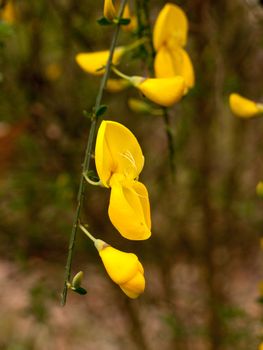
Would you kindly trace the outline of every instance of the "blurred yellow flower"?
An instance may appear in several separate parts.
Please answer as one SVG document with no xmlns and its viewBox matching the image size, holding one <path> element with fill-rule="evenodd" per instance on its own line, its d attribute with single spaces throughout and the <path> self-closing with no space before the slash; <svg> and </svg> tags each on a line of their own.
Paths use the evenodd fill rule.
<svg viewBox="0 0 263 350">
<path fill-rule="evenodd" d="M 177 6 L 171 3 L 167 3 L 160 12 L 155 24 L 153 32 L 153 41 L 156 52 L 155 63 L 154 61 L 155 74 L 157 78 L 166 78 L 178 75 L 182 76 L 184 78 L 186 86 L 185 92 L 187 92 L 188 88 L 193 87 L 195 79 L 193 66 L 190 58 L 187 53 L 183 48 L 185 45 L 187 40 L 188 24 L 187 18 L 184 12 Z"/>
<path fill-rule="evenodd" d="M 259 346 L 258 350 L 263 350 L 263 341 Z"/>
<path fill-rule="evenodd" d="M 0 14 L 0 18 L 6 22 L 13 24 L 15 21 L 15 11 L 14 6 L 12 1 L 8 1 L 6 5 L 5 5 L 3 10 L 1 10 Z"/>
<path fill-rule="evenodd" d="M 104 7 L 103 11 L 104 17 L 105 17 L 110 20 L 113 20 L 117 15 L 117 10 L 115 6 L 114 5 L 112 0 L 105 0 L 104 3 Z"/>
<path fill-rule="evenodd" d="M 106 50 L 104 51 L 100 51 L 88 53 L 80 53 L 75 56 L 76 60 L 80 67 L 85 71 L 90 74 L 97 75 L 103 75 L 105 71 L 104 67 L 107 63 L 107 61 L 109 56 L 109 52 L 110 51 Z M 119 63 L 121 58 L 125 51 L 125 47 L 117 47 L 114 51 L 112 62 L 115 66 Z"/>
<path fill-rule="evenodd" d="M 59 64 L 55 63 L 49 63 L 45 68 L 45 74 L 48 80 L 52 81 L 56 81 L 61 76 L 62 72 L 62 70 Z"/>
<path fill-rule="evenodd" d="M 137 76 L 129 78 L 134 86 L 142 92 L 147 98 L 155 103 L 165 107 L 171 106 L 180 100 L 184 94 L 185 90 L 185 83 L 184 78 L 180 76 L 176 76 L 167 78 L 150 78 L 136 77 Z"/>
<path fill-rule="evenodd" d="M 120 6 L 120 0 L 114 0 L 116 1 L 109 0 L 105 0 L 104 3 L 104 8 L 103 12 L 104 16 L 105 17 L 109 20 L 112 21 L 116 18 L 117 18 Z M 122 29 L 126 31 L 133 31 L 137 26 L 137 21 L 135 16 L 131 16 L 130 11 L 129 5 L 127 3 L 124 8 L 123 14 L 122 17 L 125 18 L 129 18 L 130 20 L 130 24 L 121 26 Z"/>
<path fill-rule="evenodd" d="M 263 104 L 254 102 L 254 101 L 248 99 L 241 96 L 241 95 L 234 93 L 232 93 L 229 97 L 229 102 L 230 108 L 233 114 L 238 117 L 243 118 L 248 118 L 256 116 L 263 113 Z"/>
<path fill-rule="evenodd" d="M 109 216 L 112 223 L 123 237 L 134 240 L 141 240 L 149 238 L 151 234 L 150 204 L 147 190 L 143 184 L 137 181 L 139 175 L 144 165 L 144 158 L 139 144 L 135 136 L 126 127 L 119 123 L 111 121 L 102 121 L 98 131 L 95 149 L 95 162 L 98 175 L 102 184 L 106 187 L 110 187 L 111 191 L 109 209 Z"/>
<path fill-rule="evenodd" d="M 107 82 L 106 86 L 106 90 L 113 93 L 122 91 L 131 85 L 132 84 L 128 81 L 124 79 L 108 79 Z"/>
<path fill-rule="evenodd" d="M 144 270 L 142 265 L 135 254 L 123 252 L 114 248 L 110 246 L 102 240 L 97 239 L 95 242 L 95 245 L 98 251 L 107 272 L 110 277 L 122 290 L 127 296 L 134 299 L 144 292 L 145 286 Z"/>
</svg>

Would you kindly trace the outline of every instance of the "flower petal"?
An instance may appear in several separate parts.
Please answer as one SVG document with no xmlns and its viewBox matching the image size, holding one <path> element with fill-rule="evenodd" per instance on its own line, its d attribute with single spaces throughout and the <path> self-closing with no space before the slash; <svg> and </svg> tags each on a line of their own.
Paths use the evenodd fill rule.
<svg viewBox="0 0 263 350">
<path fill-rule="evenodd" d="M 134 277 L 125 283 L 124 284 L 120 284 L 120 287 L 126 295 L 133 299 L 138 297 L 140 294 L 144 292 L 145 286 L 145 280 L 144 276 L 140 273 L 138 272 Z"/>
<path fill-rule="evenodd" d="M 180 76 L 165 78 L 152 78 L 146 79 L 141 83 L 136 86 L 148 99 L 162 106 L 167 106 L 165 107 L 171 106 L 180 100 L 184 94 L 185 88 L 186 87 L 185 83 L 184 78 Z"/>
<path fill-rule="evenodd" d="M 97 172 L 102 183 L 108 188 L 110 178 L 113 173 L 118 173 L 130 179 L 134 179 L 138 177 L 144 165 L 144 158 L 139 144 L 136 138 L 128 128 L 119 123 L 111 121 L 103 121 L 98 131 L 95 149 L 95 160 Z"/>
<path fill-rule="evenodd" d="M 154 48 L 158 51 L 160 47 L 166 44 L 168 40 L 171 40 L 178 45 L 183 46 L 185 45 L 187 40 L 188 24 L 187 18 L 185 14 L 181 8 L 171 3 L 167 3 L 160 12 L 156 21 L 153 32 L 153 36 Z"/>
<path fill-rule="evenodd" d="M 120 233 L 124 237 L 131 240 L 144 240 L 149 238 L 151 234 L 151 227 L 150 208 L 148 194 L 146 187 L 142 183 L 135 181 L 126 184 L 122 184 L 117 180 L 114 174 L 110 184 L 112 188 L 111 191 L 109 208 L 108 210 L 110 219 L 112 223 Z"/>
<path fill-rule="evenodd" d="M 104 16 L 105 17 L 110 20 L 113 20 L 117 15 L 117 11 L 112 1 L 113 0 L 105 0 L 104 3 L 104 8 L 103 12 Z"/>
<path fill-rule="evenodd" d="M 119 284 L 123 284 L 132 279 L 138 272 L 138 258 L 135 254 L 123 252 L 110 246 L 106 246 L 106 247 L 98 251 L 107 272 L 110 277 L 115 283 Z"/>
<path fill-rule="evenodd" d="M 155 59 L 154 66 L 155 70 L 155 74 L 157 78 L 168 78 L 174 76 L 180 75 L 185 79 L 185 83 L 188 88 L 193 87 L 195 78 L 194 75 L 194 71 L 192 63 L 189 56 L 185 50 L 179 47 L 175 47 L 174 49 L 170 49 L 164 46 L 157 52 Z"/>
<path fill-rule="evenodd" d="M 244 118 L 248 118 L 256 116 L 261 113 L 263 113 L 263 104 L 259 103 L 256 103 L 253 101 L 243 97 L 241 95 L 234 93 L 232 93 L 229 98 L 229 100 L 230 108 L 234 115 L 238 117 Z"/>
<path fill-rule="evenodd" d="M 105 66 L 109 57 L 109 52 L 110 51 L 106 50 L 104 51 L 100 51 L 88 53 L 80 53 L 76 55 L 76 60 L 80 67 L 85 71 L 90 74 L 96 75 L 100 75 L 104 74 L 105 70 L 106 69 L 99 69 Z M 125 50 L 124 47 L 117 47 L 114 52 L 113 56 L 112 63 L 116 65 L 118 64 Z"/>
</svg>

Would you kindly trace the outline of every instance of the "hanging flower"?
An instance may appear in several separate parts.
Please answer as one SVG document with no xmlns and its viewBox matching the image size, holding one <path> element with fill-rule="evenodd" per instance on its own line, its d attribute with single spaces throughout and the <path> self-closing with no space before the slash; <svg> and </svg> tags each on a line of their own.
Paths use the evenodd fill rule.
<svg viewBox="0 0 263 350">
<path fill-rule="evenodd" d="M 100 51 L 88 53 L 80 53 L 76 55 L 76 60 L 80 67 L 85 71 L 90 74 L 97 75 L 103 75 L 105 71 L 104 67 L 106 66 L 108 58 L 109 58 L 109 52 L 110 51 L 106 50 L 104 51 Z M 125 51 L 125 47 L 117 47 L 114 51 L 112 60 L 112 64 L 116 65 L 119 64 L 121 58 Z"/>
<path fill-rule="evenodd" d="M 184 94 L 185 90 L 185 79 L 181 76 L 173 76 L 175 77 L 163 78 L 154 78 L 132 77 L 130 79 L 134 86 L 139 90 L 150 100 L 159 105 L 167 107 L 171 106 L 180 100 Z"/>
<path fill-rule="evenodd" d="M 144 270 L 142 265 L 135 254 L 123 252 L 114 248 L 110 246 L 102 240 L 97 239 L 95 242 L 95 246 L 97 249 L 107 272 L 111 279 L 117 284 L 118 284 L 125 294 L 129 297 L 134 299 L 144 292 L 145 286 Z"/>
<path fill-rule="evenodd" d="M 182 76 L 185 80 L 186 88 L 185 92 L 194 85 L 194 69 L 190 57 L 184 49 L 187 40 L 188 24 L 187 18 L 184 12 L 177 6 L 171 3 L 167 3 L 161 11 L 156 21 L 153 32 L 153 41 L 156 52 L 155 63 L 154 61 L 155 74 L 157 78 L 166 78 L 178 75 Z"/>
<path fill-rule="evenodd" d="M 241 95 L 234 93 L 232 93 L 229 98 L 229 102 L 230 108 L 233 114 L 238 117 L 243 118 L 250 118 L 258 115 L 263 113 L 263 104 L 261 103 L 257 103 L 253 101 L 243 97 Z"/>
<path fill-rule="evenodd" d="M 103 121 L 98 131 L 95 149 L 95 162 L 98 175 L 102 184 L 106 187 L 111 188 L 110 202 L 109 207 L 109 216 L 112 223 L 126 239 L 141 240 L 149 238 L 151 234 L 150 229 L 151 229 L 150 208 L 148 194 L 146 187 L 141 183 L 137 181 L 139 175 L 144 165 L 144 158 L 139 144 L 135 136 L 126 127 L 119 123 L 111 121 Z"/>
</svg>

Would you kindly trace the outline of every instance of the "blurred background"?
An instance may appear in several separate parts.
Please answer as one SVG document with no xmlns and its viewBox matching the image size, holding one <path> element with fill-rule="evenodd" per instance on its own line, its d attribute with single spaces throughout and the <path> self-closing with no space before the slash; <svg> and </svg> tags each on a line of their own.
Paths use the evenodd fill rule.
<svg viewBox="0 0 263 350">
<path fill-rule="evenodd" d="M 103 1 L 75 0 L 2 0 L 0 30 L 0 283 L 0 349 L 7 350 L 96 350 L 156 350 L 204 350 L 257 349 L 262 333 L 260 295 L 260 281 L 262 277 L 262 258 L 260 247 L 263 223 L 263 202 L 256 196 L 255 187 L 263 177 L 263 120 L 259 118 L 247 121 L 236 119 L 229 111 L 228 96 L 233 91 L 259 102 L 263 97 L 263 8 L 260 1 L 252 0 L 186 0 L 173 2 L 183 7 L 190 21 L 189 39 L 187 48 L 195 67 L 196 85 L 182 101 L 169 111 L 175 138 L 176 181 L 171 181 L 163 119 L 157 116 L 136 114 L 128 109 L 128 97 L 141 97 L 132 89 L 116 94 L 105 92 L 103 103 L 110 105 L 104 118 L 119 121 L 131 129 L 138 138 L 145 156 L 146 163 L 140 179 L 146 184 L 151 200 L 153 231 L 150 241 L 131 242 L 122 238 L 110 223 L 107 213 L 109 191 L 88 185 L 82 220 L 88 223 L 92 233 L 120 250 L 136 252 L 145 268 L 147 287 L 145 293 L 137 300 L 128 300 L 117 286 L 110 281 L 92 244 L 79 232 L 74 256 L 73 273 L 84 270 L 83 286 L 89 291 L 85 296 L 69 293 L 66 307 L 60 308 L 60 301 L 68 243 L 76 202 L 76 195 L 90 122 L 83 115 L 83 110 L 92 108 L 97 94 L 100 78 L 86 75 L 76 64 L 75 56 L 78 52 L 108 49 L 114 28 L 98 26 L 96 19 L 102 16 Z M 121 65 L 121 71 L 137 75 L 147 73 L 141 61 L 131 55 Z M 166 1 L 145 1 L 150 10 L 151 24 Z M 121 31 L 120 44 L 132 43 L 136 35 Z"/>
</svg>

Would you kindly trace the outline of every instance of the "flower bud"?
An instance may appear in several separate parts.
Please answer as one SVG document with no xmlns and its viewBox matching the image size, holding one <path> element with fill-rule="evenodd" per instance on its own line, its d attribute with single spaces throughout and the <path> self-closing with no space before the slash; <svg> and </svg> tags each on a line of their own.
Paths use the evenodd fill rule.
<svg viewBox="0 0 263 350">
<path fill-rule="evenodd" d="M 95 245 L 98 251 L 103 263 L 106 270 L 111 279 L 120 287 L 127 296 L 134 299 L 144 292 L 145 286 L 144 270 L 142 265 L 135 254 L 123 252 L 114 248 L 110 246 L 106 243 L 101 240 L 96 240 Z"/>
</svg>

